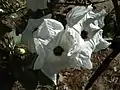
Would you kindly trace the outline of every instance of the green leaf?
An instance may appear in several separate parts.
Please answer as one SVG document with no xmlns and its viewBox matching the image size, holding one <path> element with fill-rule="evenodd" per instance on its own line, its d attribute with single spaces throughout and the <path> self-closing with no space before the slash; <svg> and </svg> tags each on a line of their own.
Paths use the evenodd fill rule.
<svg viewBox="0 0 120 90">
<path fill-rule="evenodd" d="M 13 46 L 14 44 L 17 45 L 21 43 L 21 36 L 23 35 L 19 34 L 17 37 L 15 30 L 11 31 L 13 32 L 10 32 L 11 37 L 13 37 L 13 40 L 11 42 Z"/>
</svg>

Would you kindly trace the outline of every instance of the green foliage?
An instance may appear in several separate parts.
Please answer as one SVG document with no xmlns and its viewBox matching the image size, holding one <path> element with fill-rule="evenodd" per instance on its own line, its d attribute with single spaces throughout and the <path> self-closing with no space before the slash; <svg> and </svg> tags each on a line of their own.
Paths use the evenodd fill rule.
<svg viewBox="0 0 120 90">
<path fill-rule="evenodd" d="M 15 30 L 14 29 L 11 33 L 10 31 L 10 36 L 14 39 L 11 40 L 11 44 L 14 45 L 19 45 L 21 42 L 21 35 L 20 33 L 17 37 Z"/>
</svg>

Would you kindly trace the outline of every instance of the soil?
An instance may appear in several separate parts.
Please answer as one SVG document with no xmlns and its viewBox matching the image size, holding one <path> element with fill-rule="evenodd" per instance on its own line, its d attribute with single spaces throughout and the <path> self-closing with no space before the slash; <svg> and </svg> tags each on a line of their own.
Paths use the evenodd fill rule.
<svg viewBox="0 0 120 90">
<path fill-rule="evenodd" d="M 91 59 L 93 63 L 93 68 L 92 70 L 84 69 L 79 70 L 71 68 L 66 69 L 62 70 L 60 74 L 58 75 L 60 76 L 58 81 L 57 90 L 84 90 L 84 89 L 90 78 L 101 64 L 104 60 L 112 51 L 112 50 L 108 48 L 106 49 L 92 54 L 92 58 Z M 113 59 L 108 68 L 107 70 L 106 68 L 106 71 L 102 73 L 102 74 L 96 81 L 90 89 L 91 90 L 120 90 L 120 54 L 114 59 Z M 12 90 L 25 90 L 19 82 L 17 82 L 19 81 L 15 82 L 14 86 Z M 49 90 L 49 89 L 40 89 L 39 85 L 38 88 L 35 90 Z M 51 88 L 50 90 L 53 90 Z"/>
<path fill-rule="evenodd" d="M 60 90 L 84 90 L 86 84 L 88 83 L 89 79 L 101 64 L 104 60 L 104 59 L 113 51 L 109 48 L 106 49 L 92 54 L 92 58 L 91 59 L 93 63 L 93 69 L 91 70 L 83 69 L 79 70 L 75 69 L 65 69 L 61 71 L 60 76 L 58 83 L 57 89 Z M 118 55 L 110 64 L 108 69 L 99 77 L 91 88 L 90 90 L 120 90 L 120 55 Z M 111 0 L 106 0 L 106 2 L 100 3 L 94 5 L 98 11 L 104 8 L 107 12 L 108 13 L 112 11 L 113 7 Z M 56 14 L 60 14 L 64 16 L 65 16 L 70 9 L 76 5 L 57 5 L 57 9 L 56 7 L 55 12 Z M 22 86 L 18 81 L 16 81 L 13 86 L 12 90 L 25 90 Z M 58 0 L 63 3 L 66 2 L 64 1 L 71 3 L 75 2 L 75 0 Z M 105 1 L 103 0 L 91 0 L 92 2 L 99 1 Z M 46 89 L 41 89 L 42 90 L 48 90 Z M 37 90 L 41 90 L 39 89 L 37 89 Z M 79 1 L 81 0 L 76 0 Z"/>
<path fill-rule="evenodd" d="M 62 79 L 59 84 L 58 86 L 59 90 L 84 90 L 85 85 L 87 84 L 89 79 L 93 74 L 96 70 L 101 64 L 104 60 L 110 53 L 111 51 L 112 53 L 112 50 L 108 48 L 108 49 L 95 53 L 93 53 L 92 58 L 93 64 L 93 68 L 92 70 L 88 70 L 80 69 L 82 70 L 69 69 L 63 70 L 61 74 L 62 74 Z M 120 90 L 120 64 L 119 66 L 120 62 L 120 55 L 118 55 L 110 64 L 108 69 L 99 77 L 91 88 L 90 90 Z M 62 89 L 65 88 L 67 89 Z"/>
</svg>

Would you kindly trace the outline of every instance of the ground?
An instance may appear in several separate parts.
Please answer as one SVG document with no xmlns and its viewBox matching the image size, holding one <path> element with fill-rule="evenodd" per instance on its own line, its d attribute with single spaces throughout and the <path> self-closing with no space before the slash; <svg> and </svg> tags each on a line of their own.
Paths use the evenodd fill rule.
<svg viewBox="0 0 120 90">
<path fill-rule="evenodd" d="M 79 70 L 75 69 L 65 69 L 61 71 L 59 80 L 57 88 L 57 90 L 84 90 L 84 88 L 88 82 L 89 79 L 93 74 L 96 70 L 101 64 L 104 60 L 112 51 L 112 50 L 108 48 L 106 49 L 92 54 L 92 59 L 91 59 L 93 62 L 93 69 L 91 70 L 83 69 Z M 91 90 L 120 90 L 120 53 L 110 64 L 108 69 L 98 78 L 94 84 L 90 89 Z M 20 84 L 19 82 L 16 82 L 12 90 L 25 90 Z M 40 88 L 39 88 L 36 90 L 40 90 Z M 41 89 L 44 90 L 48 90 L 46 89 Z"/>
<path fill-rule="evenodd" d="M 65 69 L 61 71 L 59 80 L 57 88 L 59 90 L 84 90 L 85 85 L 87 84 L 89 79 L 97 69 L 104 60 L 104 59 L 113 51 L 109 48 L 106 49 L 92 54 L 92 58 L 91 59 L 93 63 L 93 69 L 91 70 L 83 69 L 79 70 L 73 69 Z M 120 55 L 118 55 L 110 64 L 108 69 L 100 76 L 91 88 L 90 90 L 120 90 Z M 92 2 L 99 1 L 106 1 L 102 3 L 95 4 L 96 8 L 98 11 L 103 9 L 103 8 L 108 12 L 106 13 L 110 13 L 113 9 L 113 6 L 111 0 L 91 0 Z M 55 12 L 59 14 L 66 15 L 66 14 L 69 10 L 69 8 L 76 6 L 74 5 L 58 5 L 55 11 Z M 25 90 L 18 81 L 13 85 L 13 89 L 11 90 Z M 71 2 L 76 1 L 74 0 L 65 0 Z M 64 0 L 61 0 L 59 1 L 64 2 Z M 114 18 L 114 13 L 113 16 Z M 20 27 L 19 29 L 21 29 Z"/>
<path fill-rule="evenodd" d="M 102 51 L 101 51 L 97 53 L 94 53 L 92 56 L 93 66 L 94 66 L 92 70 L 85 70 L 83 69 L 79 71 L 80 70 L 68 69 L 64 70 L 62 74 L 64 78 L 62 81 L 63 82 L 59 84 L 62 86 L 58 86 L 63 88 L 61 89 L 58 90 L 84 90 L 84 86 L 87 84 L 89 79 L 96 70 L 100 65 L 103 61 L 112 51 L 111 49 L 107 49 Z M 90 90 L 119 90 L 120 88 L 120 68 L 119 63 L 120 65 L 120 55 L 118 55 L 111 63 L 109 67 L 98 79 L 91 88 Z M 64 88 L 68 88 L 66 89 L 62 89 Z"/>
<path fill-rule="evenodd" d="M 93 74 L 96 70 L 101 64 L 104 60 L 112 51 L 112 50 L 108 48 L 99 52 L 95 53 L 92 54 L 92 59 L 91 59 L 93 63 L 93 69 L 91 70 L 86 70 L 82 69 L 80 70 L 70 69 L 66 69 L 62 71 L 61 72 L 62 78 L 61 76 L 60 81 L 58 85 L 58 89 L 61 90 L 84 90 L 84 86 L 87 84 L 89 79 Z M 120 90 L 120 55 L 118 55 L 110 64 L 108 69 L 102 74 L 94 84 L 91 89 L 92 90 Z M 115 17 L 114 14 L 112 13 L 114 13 L 113 9 L 113 5 L 111 1 L 112 0 L 90 0 L 93 2 L 101 2 L 103 3 L 98 3 L 94 5 L 98 11 L 103 10 L 101 9 L 105 9 L 108 15 L 109 12 L 110 13 L 114 15 L 111 16 Z M 58 13 L 59 12 L 65 15 L 67 11 L 70 7 L 74 7 L 74 5 L 68 5 L 70 6 L 59 7 L 61 6 L 57 7 L 61 9 L 58 9 Z M 70 1 L 73 2 L 73 0 Z M 63 1 L 65 0 L 60 0 Z"/>
</svg>

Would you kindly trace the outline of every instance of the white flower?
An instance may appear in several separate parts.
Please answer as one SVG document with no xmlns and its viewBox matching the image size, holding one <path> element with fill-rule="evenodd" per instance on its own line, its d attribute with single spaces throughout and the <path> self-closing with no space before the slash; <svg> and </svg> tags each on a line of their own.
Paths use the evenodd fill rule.
<svg viewBox="0 0 120 90">
<path fill-rule="evenodd" d="M 102 38 L 102 34 L 103 30 L 101 29 L 104 25 L 104 21 L 103 23 L 104 17 L 104 13 L 103 11 L 96 13 L 93 12 L 91 6 L 88 6 L 87 8 L 83 6 L 81 7 L 77 6 L 71 10 L 67 16 L 67 23 L 66 28 L 64 31 L 63 25 L 59 22 L 55 20 L 51 19 L 44 19 L 43 23 L 38 27 L 37 31 L 32 34 L 32 30 L 31 29 L 32 25 L 28 25 L 28 26 L 25 31 L 29 31 L 34 42 L 30 44 L 34 44 L 37 54 L 39 55 L 35 62 L 34 67 L 34 69 L 41 69 L 43 73 L 48 76 L 48 77 L 54 81 L 55 81 L 55 77 L 54 75 L 58 73 L 63 69 L 67 67 L 70 67 L 80 69 L 80 67 L 91 69 L 92 69 L 92 67 L 91 56 L 92 52 L 100 50 L 108 47 L 109 43 Z M 83 30 L 85 30 L 89 33 L 88 34 L 89 39 L 83 39 L 81 35 Z M 27 41 L 29 41 L 32 39 L 27 38 Z M 24 33 L 24 36 L 28 34 L 29 33 Z M 95 48 L 98 47 L 100 48 Z"/>
</svg>

